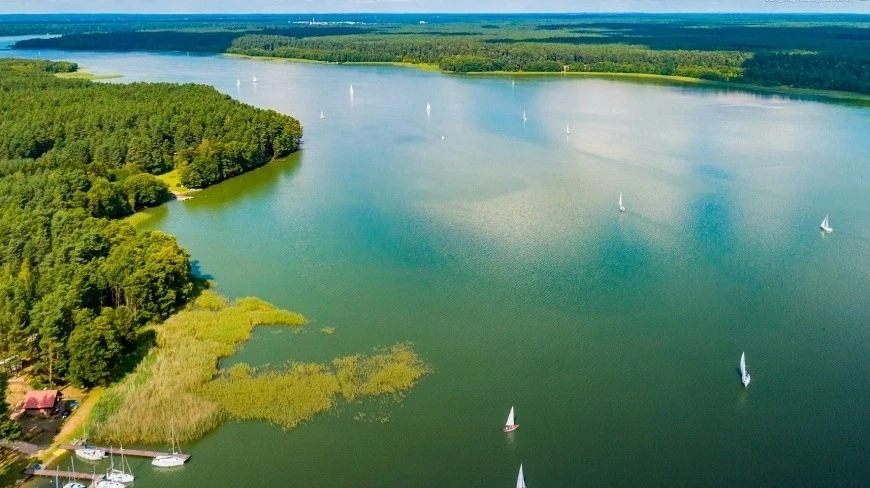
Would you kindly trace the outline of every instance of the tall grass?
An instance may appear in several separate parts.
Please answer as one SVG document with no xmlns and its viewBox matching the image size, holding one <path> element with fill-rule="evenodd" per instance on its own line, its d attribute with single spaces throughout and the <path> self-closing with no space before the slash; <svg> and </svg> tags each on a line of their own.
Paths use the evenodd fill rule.
<svg viewBox="0 0 870 488">
<path fill-rule="evenodd" d="M 181 442 L 196 440 L 219 425 L 222 419 L 222 410 L 219 403 L 204 397 L 201 393 L 203 387 L 215 376 L 220 358 L 231 355 L 239 344 L 249 338 L 252 330 L 256 325 L 279 324 L 298 326 L 306 322 L 302 315 L 278 309 L 258 299 L 241 299 L 233 303 L 207 290 L 187 309 L 173 316 L 163 324 L 155 327 L 157 335 L 157 346 L 132 374 L 119 384 L 109 389 L 95 408 L 91 431 L 93 437 L 101 441 L 132 443 L 162 443 L 169 438 L 170 426 L 174 425 L 175 434 Z"/>
<path fill-rule="evenodd" d="M 310 364 L 292 363 L 279 370 L 258 370 L 248 365 L 240 364 L 218 374 L 218 360 L 234 353 L 239 344 L 249 339 L 253 328 L 258 325 L 301 326 L 306 321 L 301 315 L 279 309 L 257 298 L 243 298 L 231 303 L 215 293 L 206 291 L 189 307 L 155 328 L 158 346 L 120 383 L 107 390 L 94 409 L 91 433 L 97 441 L 156 444 L 168 440 L 171 426 L 181 443 L 197 440 L 227 419 L 266 421 L 289 429 L 330 408 L 340 399 L 351 400 L 363 396 L 398 393 L 409 388 L 430 370 L 408 344 L 399 344 L 371 355 L 355 355 L 336 359 L 330 364 Z"/>
<path fill-rule="evenodd" d="M 222 406 L 229 417 L 239 420 L 263 420 L 288 429 L 294 427 L 315 415 L 331 408 L 341 394 L 345 400 L 352 400 L 360 396 L 367 396 L 398 393 L 411 387 L 421 377 L 430 370 L 411 348 L 410 344 L 399 344 L 372 356 L 357 355 L 334 359 L 331 369 L 328 365 L 293 363 L 282 371 L 267 370 L 259 371 L 247 365 L 237 365 L 224 372 L 219 378 L 205 386 L 204 395 Z"/>
</svg>

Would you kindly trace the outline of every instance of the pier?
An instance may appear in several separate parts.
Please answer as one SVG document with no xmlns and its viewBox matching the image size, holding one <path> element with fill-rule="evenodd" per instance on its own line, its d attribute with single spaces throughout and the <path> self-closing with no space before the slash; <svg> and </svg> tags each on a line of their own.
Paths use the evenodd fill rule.
<svg viewBox="0 0 870 488">
<path fill-rule="evenodd" d="M 91 481 L 90 486 L 94 486 L 105 478 L 105 475 L 101 474 L 83 473 L 61 470 L 45 469 L 31 469 L 33 468 L 25 470 L 25 473 L 31 476 L 49 477 L 49 478 L 82 480 Z"/>
<path fill-rule="evenodd" d="M 126 456 L 153 458 L 160 456 L 170 456 L 174 453 L 134 449 L 124 449 L 108 447 L 88 446 L 88 448 L 96 449 L 105 451 L 106 454 L 119 455 L 123 453 Z M 72 450 L 83 448 L 85 446 L 79 445 L 74 445 L 66 444 L 60 446 L 61 449 Z M 176 453 L 178 454 L 174 454 L 186 462 L 190 458 L 189 454 Z"/>
</svg>

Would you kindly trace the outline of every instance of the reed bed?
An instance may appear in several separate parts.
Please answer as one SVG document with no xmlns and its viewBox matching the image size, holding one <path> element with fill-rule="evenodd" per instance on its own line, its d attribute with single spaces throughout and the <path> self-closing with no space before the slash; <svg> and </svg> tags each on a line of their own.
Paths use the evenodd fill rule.
<svg viewBox="0 0 870 488">
<path fill-rule="evenodd" d="M 429 372 L 429 368 L 413 350 L 409 343 L 397 345 L 371 356 L 356 355 L 334 359 L 331 365 L 292 363 L 282 370 L 257 370 L 247 365 L 237 365 L 224 372 L 215 380 L 204 386 L 204 396 L 222 406 L 229 417 L 238 420 L 261 420 L 290 429 L 318 414 L 329 410 L 342 396 L 344 400 L 351 401 L 358 397 L 399 393 L 412 387 L 417 380 Z"/>
<path fill-rule="evenodd" d="M 399 344 L 368 355 L 355 355 L 334 359 L 331 364 L 291 363 L 280 369 L 257 369 L 242 363 L 218 374 L 218 360 L 234 353 L 239 345 L 250 338 L 253 328 L 259 325 L 301 326 L 306 322 L 303 316 L 277 308 L 257 298 L 243 298 L 232 302 L 207 290 L 190 306 L 154 328 L 158 344 L 129 376 L 106 391 L 95 408 L 91 421 L 91 434 L 97 441 L 131 444 L 159 444 L 167 441 L 172 427 L 177 439 L 183 443 L 195 441 L 219 426 L 225 420 L 261 420 L 289 429 L 332 407 L 339 400 L 351 401 L 358 397 L 399 393 L 413 386 L 429 369 L 409 344 Z"/>
<path fill-rule="evenodd" d="M 306 321 L 302 315 L 278 309 L 256 298 L 244 298 L 232 303 L 212 292 L 206 291 L 190 306 L 156 327 L 157 346 L 136 369 L 120 383 L 108 389 L 95 408 L 92 420 L 91 435 L 99 441 L 154 444 L 166 442 L 170 435 L 170 428 L 174 426 L 175 435 L 180 442 L 189 442 L 198 439 L 218 426 L 224 417 L 220 403 L 204 397 L 201 393 L 204 386 L 214 378 L 220 358 L 231 355 L 240 343 L 250 338 L 251 332 L 256 325 L 273 325 L 300 326 Z"/>
</svg>

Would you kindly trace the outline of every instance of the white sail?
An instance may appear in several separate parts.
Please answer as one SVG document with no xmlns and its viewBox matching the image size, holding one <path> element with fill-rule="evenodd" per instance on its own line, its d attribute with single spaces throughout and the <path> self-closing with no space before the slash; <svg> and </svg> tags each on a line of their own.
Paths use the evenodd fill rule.
<svg viewBox="0 0 870 488">
<path fill-rule="evenodd" d="M 511 426 L 515 424 L 515 420 L 514 407 L 512 407 L 510 411 L 505 425 L 507 426 Z"/>
<path fill-rule="evenodd" d="M 745 377 L 746 375 L 745 355 L 745 352 L 741 354 L 740 367 L 741 375 Z"/>
<path fill-rule="evenodd" d="M 349 89 L 349 93 L 352 95 L 354 92 L 353 85 L 351 84 Z"/>
<path fill-rule="evenodd" d="M 623 207 L 623 197 L 621 192 L 619 195 L 619 207 Z"/>
<path fill-rule="evenodd" d="M 829 224 L 829 217 L 827 214 L 821 224 L 821 227 L 824 231 L 829 232 L 832 230 Z"/>
<path fill-rule="evenodd" d="M 237 87 L 241 86 L 241 82 L 238 78 L 237 81 Z"/>
<path fill-rule="evenodd" d="M 571 133 L 570 128 L 570 126 L 568 125 L 566 125 L 566 134 L 570 134 Z"/>
<path fill-rule="evenodd" d="M 517 479 L 516 488 L 526 488 L 526 485 L 524 479 L 522 463 L 519 470 L 518 478 Z"/>
<path fill-rule="evenodd" d="M 258 78 L 254 77 L 253 76 L 252 83 L 257 83 L 257 79 Z"/>
<path fill-rule="evenodd" d="M 527 120 L 526 111 L 523 111 L 522 118 L 525 123 Z"/>
<path fill-rule="evenodd" d="M 320 119 L 325 119 L 325 116 L 322 110 L 320 113 Z"/>
<path fill-rule="evenodd" d="M 431 105 L 427 102 L 426 110 L 427 112 L 431 111 Z"/>
</svg>

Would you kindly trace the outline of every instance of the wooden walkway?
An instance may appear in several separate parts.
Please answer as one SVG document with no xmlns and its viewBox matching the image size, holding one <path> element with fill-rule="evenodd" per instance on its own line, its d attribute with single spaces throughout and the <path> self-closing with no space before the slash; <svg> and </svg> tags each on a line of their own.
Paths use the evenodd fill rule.
<svg viewBox="0 0 870 488">
<path fill-rule="evenodd" d="M 66 480 L 67 479 L 86 480 L 91 481 L 91 486 L 94 486 L 105 478 L 105 475 L 101 474 L 82 473 L 62 470 L 40 469 L 27 469 L 25 473 L 31 476 L 37 476 L 54 478 Z"/>
<path fill-rule="evenodd" d="M 122 453 L 127 456 L 142 457 L 154 458 L 160 456 L 167 456 L 173 453 L 133 449 L 121 449 L 109 447 L 87 446 L 90 448 L 102 450 L 106 452 L 106 454 L 120 455 Z M 78 446 L 66 444 L 60 446 L 61 449 L 72 450 L 83 448 L 84 446 Z M 178 453 L 177 456 L 181 458 L 186 462 L 191 455 Z"/>
</svg>

